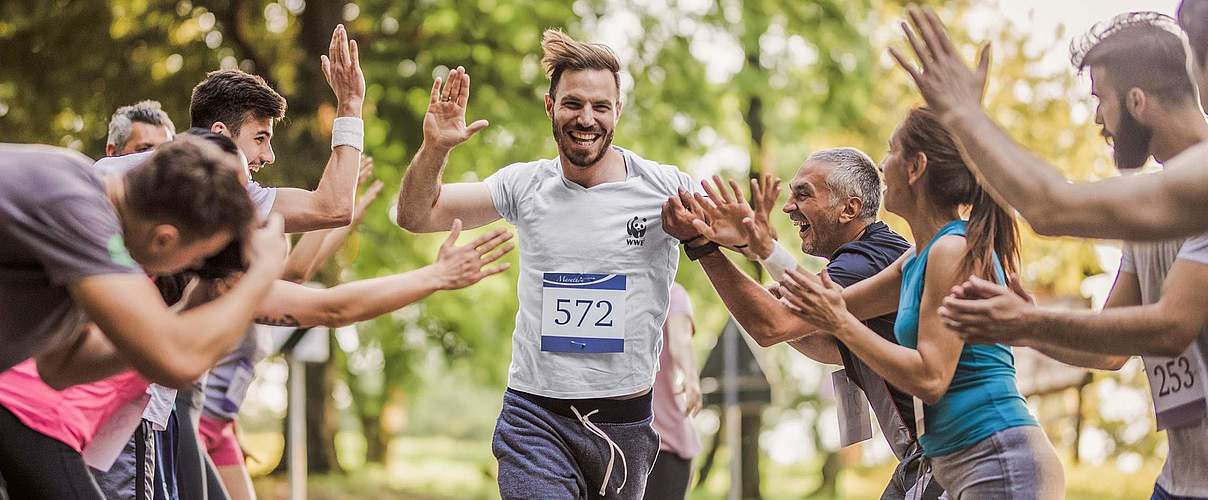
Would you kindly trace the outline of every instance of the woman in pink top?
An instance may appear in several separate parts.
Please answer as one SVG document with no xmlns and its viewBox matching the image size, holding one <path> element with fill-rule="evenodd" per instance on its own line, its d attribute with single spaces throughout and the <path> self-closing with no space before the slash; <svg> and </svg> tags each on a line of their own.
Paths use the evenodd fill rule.
<svg viewBox="0 0 1208 500">
<path fill-rule="evenodd" d="M 646 484 L 645 499 L 681 499 L 685 496 L 691 475 L 691 460 L 701 450 L 699 439 L 690 419 L 701 407 L 701 392 L 690 340 L 694 332 L 691 302 L 685 289 L 676 282 L 671 289 L 668 316 L 663 328 L 663 346 L 659 360 L 659 369 L 654 386 L 653 403 L 654 417 L 653 426 L 660 436 L 660 449 L 655 463 Z"/>
</svg>

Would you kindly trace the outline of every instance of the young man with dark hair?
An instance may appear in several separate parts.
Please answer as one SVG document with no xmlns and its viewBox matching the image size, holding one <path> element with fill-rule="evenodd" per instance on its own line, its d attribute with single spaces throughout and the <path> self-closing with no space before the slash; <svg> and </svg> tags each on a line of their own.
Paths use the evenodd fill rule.
<svg viewBox="0 0 1208 500">
<path fill-rule="evenodd" d="M 1167 431 L 1169 453 L 1152 498 L 1208 498 L 1208 406 L 1205 356 L 1208 346 L 1208 233 L 1189 238 L 1160 241 L 1124 241 L 1119 274 L 1102 312 L 1039 310 L 1016 283 L 1011 289 L 974 278 L 959 287 L 955 296 L 945 299 L 940 316 L 969 342 L 1002 343 L 1033 347 L 1057 359 L 1081 366 L 1116 369 L 1134 354 L 1143 356 L 1155 407 L 1158 429 Z M 1095 119 L 1113 141 L 1115 161 L 1120 169 L 1135 169 L 1151 156 L 1167 168 L 1196 168 L 1191 165 L 1173 165 L 1178 159 L 1193 152 L 1197 144 L 1208 140 L 1208 129 L 1193 85 L 1182 64 L 1187 58 L 1178 29 L 1170 18 L 1156 13 L 1131 13 L 1096 26 L 1074 50 L 1074 65 L 1091 72 L 1092 90 L 1099 102 Z M 1143 67 L 1164 74 L 1138 74 Z M 1140 174 L 1122 177 L 1130 182 L 1146 175 Z"/>
<path fill-rule="evenodd" d="M 334 31 L 329 48 L 329 56 L 321 56 L 322 69 L 336 97 L 336 118 L 333 124 L 332 154 L 314 191 L 296 188 L 269 188 L 264 195 L 253 192 L 252 197 L 267 196 L 273 212 L 284 216 L 286 232 L 300 232 L 344 226 L 350 222 L 354 204 L 357 176 L 363 144 L 363 123 L 361 113 L 365 90 L 364 77 L 359 65 L 359 50 L 356 41 L 350 40 L 343 25 L 338 25 Z M 212 71 L 193 89 L 190 106 L 191 127 L 201 127 L 231 137 L 247 158 L 249 168 L 253 173 L 276 159 L 271 145 L 274 123 L 285 116 L 287 102 L 260 77 L 237 70 Z"/>
<path fill-rule="evenodd" d="M 968 68 L 934 12 L 910 8 L 909 13 L 915 29 L 905 28 L 920 64 L 918 68 L 892 47 L 891 53 L 910 74 L 930 108 L 934 110 L 971 160 L 968 164 L 998 202 L 1015 208 L 1040 234 L 1139 240 L 1189 236 L 1208 230 L 1208 217 L 1201 208 L 1208 199 L 1208 145 L 1198 145 L 1166 165 L 1164 170 L 1156 175 L 1127 178 L 1116 177 L 1093 182 L 1070 183 L 1058 170 L 1015 142 L 983 109 L 981 102 L 989 66 L 988 45 L 982 51 L 976 70 Z M 1194 36 L 1194 50 L 1203 55 L 1205 37 L 1200 35 L 1208 21 L 1199 0 L 1192 0 L 1180 8 L 1180 23 Z M 1154 61 L 1137 61 L 1135 78 L 1159 77 L 1174 82 L 1193 69 L 1187 65 L 1174 69 L 1156 66 Z M 1200 85 L 1205 85 L 1203 62 L 1198 62 Z"/>
<path fill-rule="evenodd" d="M 33 356 L 40 375 L 54 385 L 66 380 L 100 378 L 130 365 L 150 381 L 176 387 L 189 385 L 240 340 L 259 301 L 279 275 L 284 247 L 279 218 L 245 239 L 250 267 L 228 296 L 180 314 L 168 309 L 146 274 L 171 274 L 196 265 L 248 231 L 252 220 L 251 204 L 237 174 L 240 168 L 235 157 L 195 138 L 182 137 L 157 149 L 149 160 L 122 176 L 98 178 L 85 158 L 66 150 L 37 146 L 0 145 L 0 175 L 9 181 L 0 186 L 0 211 L 7 222 L 0 229 L 0 335 L 4 340 L 0 356 L 0 371 Z M 0 468 L 10 493 L 18 497 L 73 497 L 95 491 L 82 460 L 67 452 L 32 456 L 16 452 L 48 444 L 9 410 L 0 410 L 0 427 L 8 453 L 0 454 Z M 60 470 L 55 477 L 37 476 L 36 471 Z M 39 459 L 63 461 L 58 468 Z M 4 390 L 20 390 L 7 384 Z"/>
<path fill-rule="evenodd" d="M 423 124 L 424 140 L 406 172 L 398 202 L 398 224 L 412 232 L 446 231 L 456 218 L 475 228 L 503 218 L 517 226 L 521 239 L 520 306 L 516 319 L 509 379 L 492 446 L 499 465 L 498 484 L 503 498 L 640 498 L 660 444 L 651 424 L 651 395 L 672 282 L 678 262 L 677 241 L 664 231 L 658 217 L 660 204 L 678 189 L 692 186 L 689 177 L 672 167 L 647 160 L 610 143 L 622 108 L 619 84 L 620 63 L 604 45 L 580 43 L 559 31 L 547 30 L 543 40 L 543 62 L 551 84 L 544 100 L 559 154 L 557 159 L 510 164 L 481 182 L 441 184 L 441 175 L 451 150 L 488 125 L 486 121 L 465 124 L 470 78 L 462 67 L 451 72 L 444 87 L 437 78 Z"/>
<path fill-rule="evenodd" d="M 159 101 L 145 100 L 135 104 L 118 108 L 110 120 L 105 149 L 106 156 L 120 156 L 147 151 L 172 139 L 175 133 L 175 126 L 166 113 L 162 110 Z"/>
</svg>

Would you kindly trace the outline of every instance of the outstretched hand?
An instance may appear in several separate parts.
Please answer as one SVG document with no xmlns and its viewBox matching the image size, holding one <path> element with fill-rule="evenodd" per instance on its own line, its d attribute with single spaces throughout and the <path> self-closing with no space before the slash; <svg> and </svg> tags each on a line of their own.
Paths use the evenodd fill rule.
<svg viewBox="0 0 1208 500">
<path fill-rule="evenodd" d="M 464 68 L 460 66 L 448 74 L 443 88 L 440 77 L 435 80 L 431 92 L 429 106 L 424 118 L 423 127 L 424 143 L 447 151 L 464 142 L 488 125 L 487 120 L 479 120 L 467 125 L 465 119 L 470 89 L 470 77 Z"/>
<path fill-rule="evenodd" d="M 1026 345 L 1028 335 L 1033 329 L 1030 319 L 1030 313 L 1036 310 L 1033 298 L 1022 288 L 1017 276 L 1013 275 L 1009 282 L 1010 288 L 974 276 L 964 283 L 953 288 L 952 293 L 945 298 L 938 312 L 946 327 L 954 331 L 968 343 L 1001 343 L 1011 345 Z"/>
<path fill-rule="evenodd" d="M 745 199 L 741 189 L 735 180 L 725 181 L 715 175 L 712 179 L 712 186 L 708 180 L 700 181 L 708 197 L 696 194 L 689 200 L 691 204 L 690 210 L 695 218 L 692 223 L 694 228 L 704 237 L 720 245 L 740 252 L 749 257 L 749 241 L 748 234 L 744 227 L 744 220 L 756 218 L 755 212 Z"/>
<path fill-rule="evenodd" d="M 497 229 L 483 235 L 463 246 L 456 245 L 462 226 L 461 219 L 455 219 L 447 239 L 440 247 L 437 260 L 433 265 L 437 269 L 441 282 L 440 288 L 446 290 L 459 289 L 472 285 L 489 276 L 503 272 L 511 266 L 508 262 L 489 268 L 484 267 L 496 261 L 513 248 L 513 244 L 507 241 L 512 238 L 512 234 L 504 229 Z"/>
<path fill-rule="evenodd" d="M 774 250 L 774 243 L 778 238 L 769 221 L 771 211 L 777 203 L 781 189 L 781 179 L 775 178 L 769 174 L 762 174 L 758 180 L 751 179 L 753 209 L 756 216 L 748 220 L 744 219 L 744 230 L 748 236 L 750 252 L 760 258 L 768 258 Z"/>
<path fill-rule="evenodd" d="M 904 21 L 901 26 L 921 67 L 917 67 L 893 47 L 889 49 L 892 57 L 909 73 L 929 106 L 941 117 L 954 110 L 981 106 L 990 62 L 990 44 L 984 45 L 980 51 L 976 71 L 966 66 L 937 15 L 929 7 L 924 11 L 912 6 L 907 12 L 914 30 Z"/>
<path fill-rule="evenodd" d="M 337 110 L 338 116 L 360 117 L 366 90 L 366 84 L 359 62 L 359 50 L 356 40 L 349 40 L 345 25 L 339 24 L 334 30 L 331 38 L 328 55 L 321 56 L 321 69 L 337 99 Z"/>
<path fill-rule="evenodd" d="M 816 328 L 828 332 L 834 332 L 841 328 L 846 316 L 850 316 L 842 295 L 843 287 L 833 282 L 824 270 L 818 277 L 798 269 L 789 269 L 780 283 L 781 302 Z"/>
</svg>

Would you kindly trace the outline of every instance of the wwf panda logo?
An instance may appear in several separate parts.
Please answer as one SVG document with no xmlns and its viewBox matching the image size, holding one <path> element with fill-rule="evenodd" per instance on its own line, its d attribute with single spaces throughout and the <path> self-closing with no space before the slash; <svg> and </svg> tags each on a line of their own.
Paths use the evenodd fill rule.
<svg viewBox="0 0 1208 500">
<path fill-rule="evenodd" d="M 626 230 L 628 234 L 628 238 L 626 239 L 626 243 L 631 246 L 642 246 L 644 242 L 644 238 L 646 231 L 646 223 L 648 219 L 636 216 L 629 220 L 626 226 Z"/>
</svg>

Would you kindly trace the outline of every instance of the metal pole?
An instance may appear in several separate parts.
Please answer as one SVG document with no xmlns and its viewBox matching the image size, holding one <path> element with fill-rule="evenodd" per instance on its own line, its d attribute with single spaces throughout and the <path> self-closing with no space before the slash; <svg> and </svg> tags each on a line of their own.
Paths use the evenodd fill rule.
<svg viewBox="0 0 1208 500">
<path fill-rule="evenodd" d="M 288 441 L 289 459 L 288 470 L 289 500 L 305 500 L 307 496 L 307 461 L 305 427 L 306 418 L 305 371 L 305 363 L 295 359 L 291 356 L 288 362 L 289 366 L 288 411 Z"/>
<path fill-rule="evenodd" d="M 726 429 L 725 430 L 726 444 L 730 454 L 729 466 L 730 472 L 730 489 L 727 498 L 731 500 L 740 500 L 742 488 L 742 463 L 741 422 L 742 416 L 738 400 L 738 336 L 736 328 L 726 328 L 723 335 L 724 401 Z"/>
</svg>

